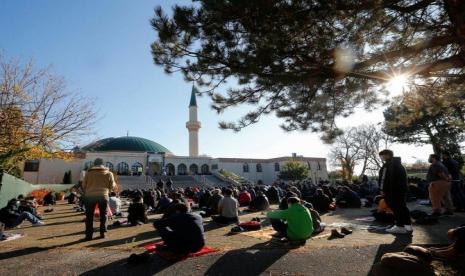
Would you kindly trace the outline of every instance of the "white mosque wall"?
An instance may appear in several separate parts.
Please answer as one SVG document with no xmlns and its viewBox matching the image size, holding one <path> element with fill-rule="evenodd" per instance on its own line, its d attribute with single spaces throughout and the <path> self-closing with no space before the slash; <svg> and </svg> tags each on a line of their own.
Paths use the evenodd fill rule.
<svg viewBox="0 0 465 276">
<path fill-rule="evenodd" d="M 114 170 L 116 170 L 118 163 L 126 163 L 130 171 L 133 164 L 140 163 L 143 167 L 145 171 L 147 164 L 147 153 L 141 152 L 114 152 L 90 152 L 86 153 L 86 157 L 82 165 L 82 169 L 85 169 L 85 164 L 89 162 L 93 162 L 97 158 L 102 158 L 104 161 L 104 165 L 108 162 L 113 165 Z"/>
<path fill-rule="evenodd" d="M 83 159 L 64 160 L 60 159 L 39 159 L 39 170 L 35 172 L 25 171 L 23 173 L 23 179 L 28 182 L 34 184 L 61 184 L 63 181 L 64 173 L 70 170 L 72 177 L 72 183 L 77 184 L 80 179 L 80 174 Z"/>
</svg>

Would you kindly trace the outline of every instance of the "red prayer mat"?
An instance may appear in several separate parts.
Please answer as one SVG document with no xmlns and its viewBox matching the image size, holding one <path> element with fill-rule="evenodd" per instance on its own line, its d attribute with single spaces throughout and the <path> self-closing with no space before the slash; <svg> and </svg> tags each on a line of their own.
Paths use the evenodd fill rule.
<svg viewBox="0 0 465 276">
<path fill-rule="evenodd" d="M 202 249 L 197 252 L 188 254 L 187 256 L 184 256 L 184 259 L 192 257 L 196 257 L 219 251 L 220 250 L 216 249 L 206 246 L 205 245 Z M 143 246 L 146 250 L 150 252 L 154 252 L 154 250 L 156 254 L 163 258 L 163 256 L 157 252 L 159 251 L 155 250 L 160 246 L 162 246 L 165 244 L 162 242 L 156 242 L 158 243 L 154 243 L 148 244 Z"/>
</svg>

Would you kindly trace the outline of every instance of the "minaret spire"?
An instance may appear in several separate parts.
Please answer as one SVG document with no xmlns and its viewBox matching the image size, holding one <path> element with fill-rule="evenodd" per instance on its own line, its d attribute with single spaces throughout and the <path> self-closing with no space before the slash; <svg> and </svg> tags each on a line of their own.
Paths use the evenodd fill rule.
<svg viewBox="0 0 465 276">
<path fill-rule="evenodd" d="M 189 107 L 189 120 L 186 124 L 186 128 L 188 129 L 189 133 L 189 156 L 193 157 L 198 156 L 199 152 L 198 132 L 201 127 L 201 125 L 197 117 L 197 108 L 196 93 L 198 93 L 198 91 L 194 85 L 193 84 L 192 88 Z"/>
</svg>

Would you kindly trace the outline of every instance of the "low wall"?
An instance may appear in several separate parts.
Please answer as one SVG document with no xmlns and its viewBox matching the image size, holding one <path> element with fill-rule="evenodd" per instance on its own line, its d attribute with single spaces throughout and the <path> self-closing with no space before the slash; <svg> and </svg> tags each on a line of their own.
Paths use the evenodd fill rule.
<svg viewBox="0 0 465 276">
<path fill-rule="evenodd" d="M 31 184 L 25 181 L 5 173 L 0 177 L 0 208 L 5 207 L 10 199 L 14 198 L 21 194 L 25 196 L 34 190 L 45 188 L 57 192 L 63 191 L 72 187 L 73 187 L 73 184 Z"/>
</svg>

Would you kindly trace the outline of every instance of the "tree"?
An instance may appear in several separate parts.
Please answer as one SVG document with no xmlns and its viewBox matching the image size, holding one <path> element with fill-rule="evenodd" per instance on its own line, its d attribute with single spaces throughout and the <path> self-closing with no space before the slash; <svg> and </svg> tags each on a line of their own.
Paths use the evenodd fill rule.
<svg viewBox="0 0 465 276">
<path fill-rule="evenodd" d="M 353 176 L 355 167 L 361 158 L 362 147 L 358 144 L 354 142 L 357 140 L 356 128 L 350 128 L 337 138 L 330 153 L 331 160 L 333 161 L 334 165 L 340 166 L 342 173 L 342 180 L 352 181 Z"/>
<path fill-rule="evenodd" d="M 16 170 L 19 163 L 25 160 L 46 157 L 66 158 L 70 155 L 62 150 L 76 142 L 82 137 L 89 134 L 90 130 L 97 118 L 90 100 L 68 92 L 63 78 L 54 75 L 47 69 L 35 69 L 32 62 L 22 63 L 18 61 L 5 59 L 4 55 L 0 55 L 0 169 L 10 172 Z"/>
<path fill-rule="evenodd" d="M 65 184 L 72 184 L 72 173 L 70 169 L 68 172 L 67 170 L 64 174 L 63 180 L 62 183 Z"/>
<path fill-rule="evenodd" d="M 447 151 L 463 165 L 463 159 L 461 154 L 460 145 L 465 139 L 465 85 L 437 83 L 441 81 L 435 80 L 416 86 L 410 91 L 406 93 L 384 111 L 385 123 L 385 131 L 398 142 L 410 144 L 432 144 L 434 153 L 438 154 Z"/>
<path fill-rule="evenodd" d="M 240 0 L 201 0 L 190 6 L 174 6 L 172 16 L 168 17 L 161 7 L 157 7 L 151 23 L 158 36 L 151 47 L 154 63 L 163 67 L 167 73 L 182 72 L 187 80 L 195 80 L 213 100 L 213 108 L 220 113 L 230 107 L 249 103 L 257 107 L 236 122 L 221 122 L 219 127 L 237 130 L 257 122 L 262 115 L 273 113 L 284 121 L 281 127 L 287 130 L 308 130 L 325 133 L 323 138 L 330 141 L 341 133 L 335 124 L 337 116 L 349 116 L 356 106 L 364 105 L 367 109 L 374 108 L 379 101 L 380 85 L 396 75 L 404 74 L 413 79 L 439 78 L 462 84 L 465 78 L 465 1 L 449 0 L 381 0 L 377 1 L 355 0 L 350 1 L 304 0 L 282 1 L 258 0 L 252 1 Z M 217 87 L 234 80 L 226 93 L 217 92 Z"/>
<path fill-rule="evenodd" d="M 290 161 L 286 163 L 285 163 L 282 168 L 279 174 L 279 178 L 285 180 L 291 180 L 293 181 L 306 179 L 308 176 L 308 170 L 309 172 L 307 165 L 297 161 Z"/>
<path fill-rule="evenodd" d="M 378 172 L 382 165 L 382 162 L 379 157 L 379 152 L 384 148 L 388 148 L 388 137 L 379 128 L 374 125 L 363 125 L 347 129 L 341 136 L 337 137 L 329 155 L 333 161 L 333 163 L 341 168 L 342 175 L 342 179 L 350 181 L 354 178 L 354 170 L 357 165 L 362 165 L 360 176 L 366 174 L 366 171 L 371 171 Z"/>
</svg>

